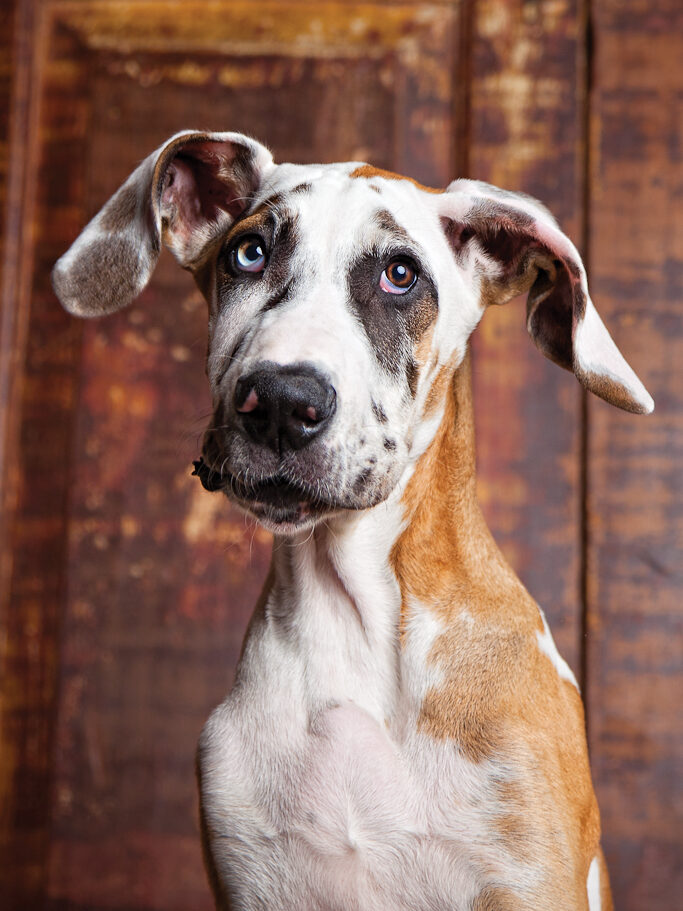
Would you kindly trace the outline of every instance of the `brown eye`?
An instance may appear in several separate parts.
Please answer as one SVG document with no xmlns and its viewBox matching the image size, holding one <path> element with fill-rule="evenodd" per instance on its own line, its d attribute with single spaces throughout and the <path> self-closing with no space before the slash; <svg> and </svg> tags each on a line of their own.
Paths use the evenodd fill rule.
<svg viewBox="0 0 683 911">
<path fill-rule="evenodd" d="M 412 288 L 415 283 L 417 276 L 414 268 L 404 261 L 398 260 L 389 264 L 382 274 L 380 280 L 380 287 L 384 292 L 392 294 L 404 294 Z"/>
</svg>

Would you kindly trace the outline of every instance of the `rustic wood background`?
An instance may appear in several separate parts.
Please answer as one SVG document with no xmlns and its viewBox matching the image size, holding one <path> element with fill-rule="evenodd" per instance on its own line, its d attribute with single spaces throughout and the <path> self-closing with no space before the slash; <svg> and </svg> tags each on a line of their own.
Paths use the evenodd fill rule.
<svg viewBox="0 0 683 911">
<path fill-rule="evenodd" d="M 625 911 L 670 911 L 681 906 L 681 592 L 683 529 L 683 343 L 682 6 L 679 0 L 476 0 L 457 2 L 231 0 L 3 0 L 0 15 L 0 184 L 3 310 L 0 326 L 0 442 L 3 519 L 0 541 L 0 868 L 0 902 L 6 911 L 201 911 L 210 907 L 198 843 L 193 766 L 194 743 L 208 711 L 223 697 L 268 559 L 269 540 L 188 476 L 209 404 L 203 369 L 205 309 L 189 278 L 164 257 L 151 284 L 134 308 L 102 322 L 80 323 L 60 311 L 49 284 L 50 266 L 139 160 L 179 127 L 248 131 L 269 144 L 281 161 L 365 159 L 439 186 L 458 174 L 481 178 L 542 197 L 585 253 L 594 299 L 615 338 L 657 401 L 653 417 L 631 417 L 583 394 L 575 379 L 542 359 L 527 338 L 520 304 L 488 313 L 473 342 L 481 498 L 494 532 L 519 575 L 547 610 L 560 648 L 577 672 L 586 697 L 589 741 L 617 907 Z"/>
</svg>

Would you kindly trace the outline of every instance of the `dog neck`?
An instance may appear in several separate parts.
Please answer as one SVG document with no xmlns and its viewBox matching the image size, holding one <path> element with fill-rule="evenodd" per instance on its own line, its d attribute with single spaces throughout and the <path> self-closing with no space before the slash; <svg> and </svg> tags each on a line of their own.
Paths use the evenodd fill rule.
<svg viewBox="0 0 683 911">
<path fill-rule="evenodd" d="M 518 599 L 521 593 L 531 600 L 502 555 L 492 536 L 481 511 L 476 490 L 475 444 L 470 359 L 468 354 L 458 368 L 443 377 L 443 415 L 432 441 L 416 464 L 402 494 L 407 524 L 392 549 L 391 563 L 401 589 L 403 626 L 408 622 L 413 605 L 417 602 L 424 607 L 439 606 L 441 614 L 447 614 L 447 606 L 458 607 L 465 603 L 475 612 L 490 608 L 491 599 L 483 594 L 495 590 L 497 602 L 503 602 L 511 595 Z"/>
<path fill-rule="evenodd" d="M 488 530 L 477 503 L 469 357 L 457 369 L 447 368 L 439 383 L 440 400 L 429 405 L 443 414 L 432 439 L 408 470 L 387 501 L 370 510 L 319 525 L 297 537 L 275 539 L 271 574 L 262 606 L 268 619 L 292 645 L 306 664 L 306 674 L 317 679 L 313 691 L 332 702 L 348 698 L 382 719 L 395 716 L 397 705 L 410 686 L 411 638 L 417 624 L 447 626 L 452 605 L 468 604 L 470 610 L 491 611 L 493 590 L 497 600 L 505 600 L 506 592 L 531 600 L 503 559 Z M 424 655 L 415 655 L 415 666 L 424 667 Z M 421 633 L 413 637 L 424 644 L 425 636 Z"/>
</svg>

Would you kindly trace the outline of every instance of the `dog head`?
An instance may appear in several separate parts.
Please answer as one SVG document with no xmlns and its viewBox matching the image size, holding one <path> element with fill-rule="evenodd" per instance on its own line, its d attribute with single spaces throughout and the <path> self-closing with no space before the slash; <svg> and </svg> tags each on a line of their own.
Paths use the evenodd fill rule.
<svg viewBox="0 0 683 911">
<path fill-rule="evenodd" d="M 53 273 L 54 288 L 66 309 L 80 316 L 98 316 L 128 305 L 148 283 L 163 242 L 194 278 L 209 304 L 208 374 L 215 408 L 197 471 L 207 489 L 221 489 L 274 531 L 294 531 L 339 511 L 367 509 L 388 497 L 408 465 L 423 452 L 435 428 L 429 403 L 438 375 L 462 362 L 469 337 L 487 306 L 527 292 L 527 326 L 532 339 L 546 356 L 574 373 L 587 388 L 615 405 L 636 412 L 651 412 L 654 403 L 614 344 L 589 298 L 584 269 L 577 251 L 540 202 L 475 181 L 457 180 L 444 191 L 432 191 L 404 178 L 357 163 L 300 166 L 274 163 L 266 147 L 238 133 L 181 132 L 144 160 L 58 262 Z"/>
</svg>

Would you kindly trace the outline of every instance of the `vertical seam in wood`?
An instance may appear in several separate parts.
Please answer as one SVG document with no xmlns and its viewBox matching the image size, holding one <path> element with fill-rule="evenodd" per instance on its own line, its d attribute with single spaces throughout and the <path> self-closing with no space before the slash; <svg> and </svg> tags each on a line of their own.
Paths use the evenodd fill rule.
<svg viewBox="0 0 683 911">
<path fill-rule="evenodd" d="M 580 553 L 579 557 L 581 617 L 580 634 L 580 684 L 584 702 L 586 729 L 588 734 L 590 725 L 588 691 L 590 684 L 590 674 L 588 648 L 588 639 L 590 628 L 588 580 L 589 541 L 589 414 L 588 393 L 586 389 L 581 389 L 580 470 L 579 494 L 580 498 Z M 581 164 L 582 176 L 581 245 L 586 272 L 590 275 L 590 255 L 591 151 L 591 102 L 593 53 L 591 0 L 582 0 L 580 11 L 582 47 L 581 68 L 583 117 L 582 136 L 583 151 Z"/>
<path fill-rule="evenodd" d="M 455 119 L 457 144 L 453 157 L 454 177 L 469 176 L 471 133 L 472 71 L 473 73 L 472 58 L 474 13 L 473 9 L 475 0 L 462 0 L 459 13 L 458 36 L 458 54 L 454 76 L 456 83 L 454 94 Z"/>
<path fill-rule="evenodd" d="M 25 37 L 33 33 L 30 27 L 34 12 L 31 0 L 22 0 L 17 4 L 13 42 L 13 82 L 10 102 L 6 200 L 0 315 L 0 399 L 4 407 L 0 429 L 0 543 L 2 558 L 0 569 L 0 617 L 4 616 L 4 601 L 8 588 L 6 581 L 12 569 L 5 564 L 5 546 L 16 504 L 16 480 L 11 470 L 12 442 L 15 438 L 19 410 L 16 406 L 21 386 L 19 379 L 23 374 L 27 333 L 28 312 L 25 290 L 29 269 L 21 269 L 22 258 L 20 254 L 26 233 L 26 217 L 25 204 L 30 168 L 26 154 L 30 129 L 31 71 L 34 65 L 33 49 Z"/>
</svg>

